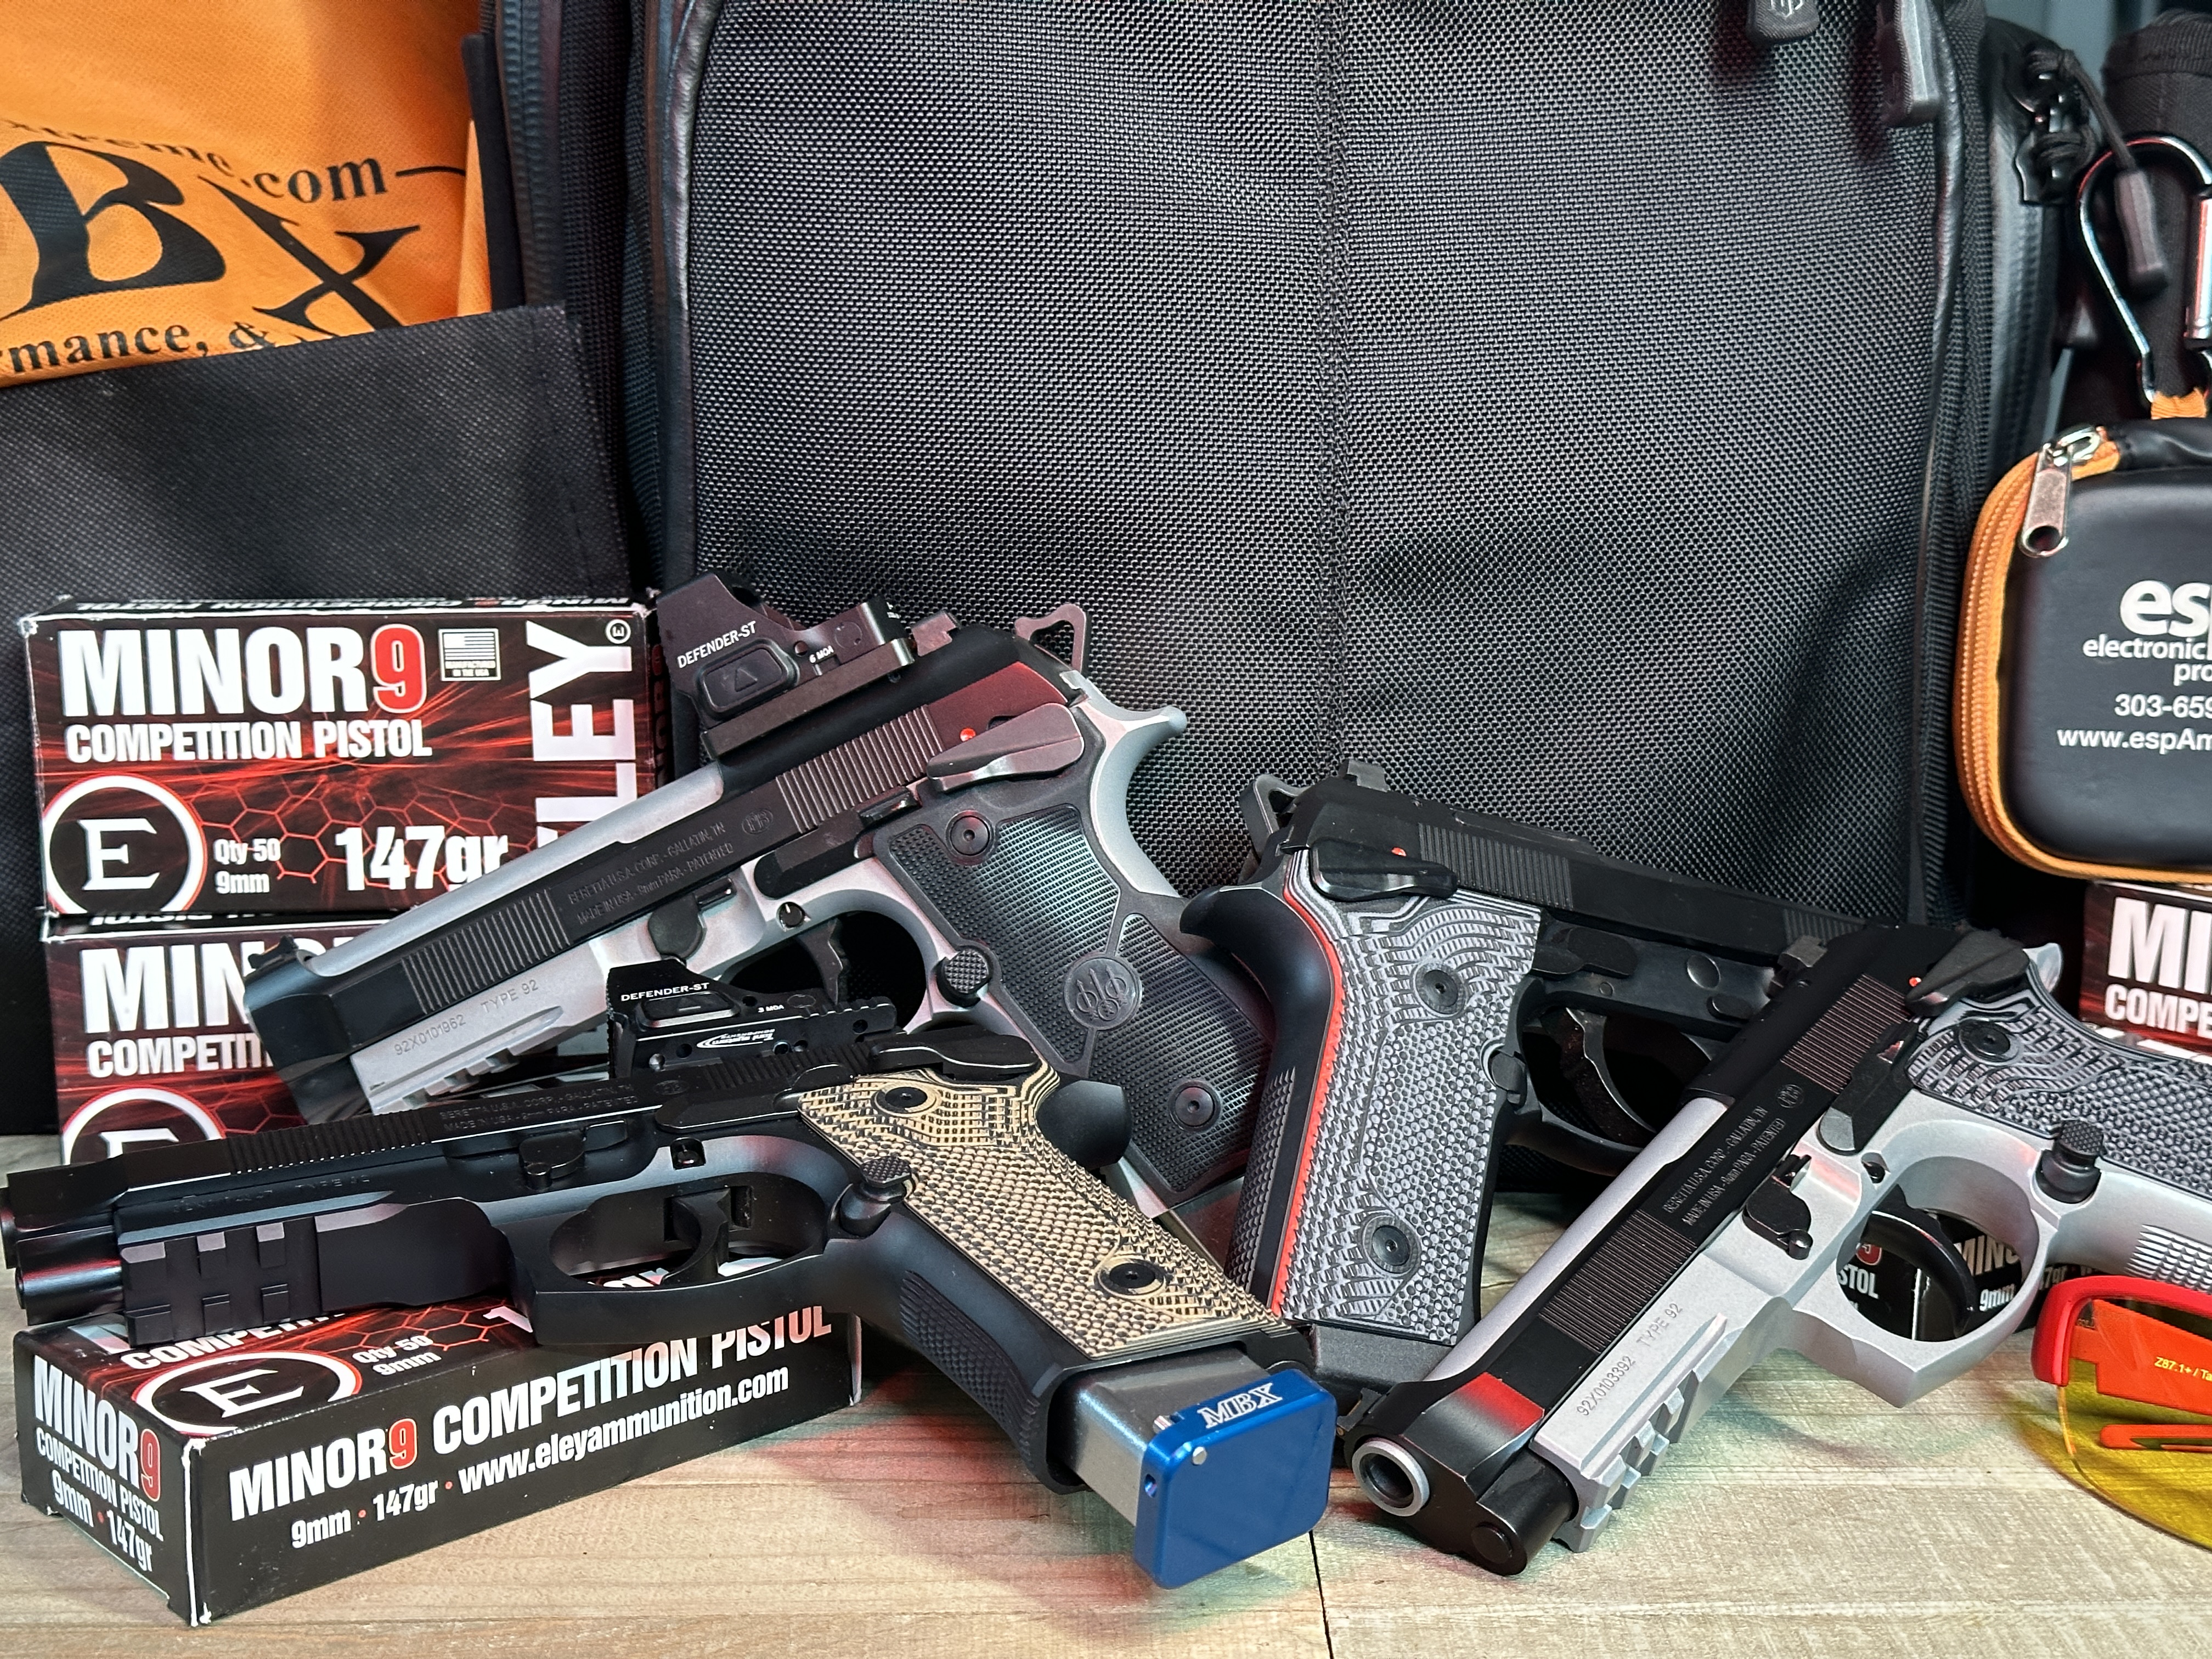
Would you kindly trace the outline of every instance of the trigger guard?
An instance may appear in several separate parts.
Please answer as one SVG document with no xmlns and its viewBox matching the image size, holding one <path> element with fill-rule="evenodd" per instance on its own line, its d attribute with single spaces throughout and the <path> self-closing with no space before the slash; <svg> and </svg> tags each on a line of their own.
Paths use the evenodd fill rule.
<svg viewBox="0 0 2212 1659">
<path fill-rule="evenodd" d="M 611 1291 L 570 1275 L 557 1265 L 550 1247 L 554 1236 L 570 1216 L 566 1213 L 509 1224 L 501 1229 L 507 1246 L 510 1261 L 510 1289 L 526 1313 L 538 1296 L 548 1291 L 618 1296 L 626 1292 Z"/>
<path fill-rule="evenodd" d="M 833 1312 L 853 1312 L 847 1279 L 828 1262 L 828 1208 L 850 1180 L 849 1165 L 818 1146 L 777 1135 L 746 1135 L 720 1141 L 730 1174 L 791 1182 L 788 1201 L 801 1206 L 793 1237 L 799 1246 L 771 1265 L 736 1276 L 688 1285 L 667 1283 L 648 1290 L 613 1288 L 573 1277 L 559 1266 L 551 1249 L 556 1233 L 584 1206 L 493 1222 L 507 1242 L 509 1291 L 541 1345 L 550 1347 L 621 1349 L 672 1338 L 702 1336 L 769 1319 L 797 1303 L 820 1304 Z M 675 1193 L 679 1200 L 714 1200 L 714 1190 L 704 1187 L 693 1194 Z M 807 1217 L 805 1193 L 819 1208 L 818 1218 Z M 629 1189 L 669 1191 L 658 1184 Z"/>
<path fill-rule="evenodd" d="M 1972 1369 L 2016 1329 L 2035 1298 L 2025 1291 L 1984 1322 L 1946 1342 L 1923 1341 L 1884 1330 L 1870 1322 L 1843 1291 L 1831 1257 L 1802 1303 L 1793 1310 L 1790 1331 L 1781 1342 L 1834 1375 L 1852 1380 L 1892 1406 L 1902 1407 Z M 2039 1255 L 2028 1283 L 2039 1283 L 2045 1259 Z"/>
<path fill-rule="evenodd" d="M 652 1289 L 612 1288 L 575 1279 L 559 1267 L 550 1250 L 552 1236 L 567 1216 L 507 1224 L 512 1297 L 531 1322 L 532 1334 L 542 1346 L 556 1348 L 619 1349 L 665 1340 L 706 1336 L 771 1317 L 795 1301 L 829 1303 L 816 1277 L 823 1252 L 786 1258 L 773 1266 L 727 1279 L 718 1276 L 694 1285 L 669 1281 Z"/>
</svg>

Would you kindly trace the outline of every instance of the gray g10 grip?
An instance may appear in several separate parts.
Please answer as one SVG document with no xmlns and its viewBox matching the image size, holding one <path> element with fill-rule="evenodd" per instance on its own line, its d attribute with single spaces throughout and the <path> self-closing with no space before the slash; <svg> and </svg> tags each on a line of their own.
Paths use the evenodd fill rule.
<svg viewBox="0 0 2212 1659">
<path fill-rule="evenodd" d="M 2212 1067 L 2196 1060 L 2156 1054 L 2100 1036 L 2057 1007 L 2033 982 L 2014 994 L 1966 1008 L 1962 1018 L 1923 1042 L 1910 1065 L 1913 1085 L 1931 1097 L 2039 1137 L 2050 1135 L 2062 1121 L 2093 1121 L 2103 1133 L 2105 1158 L 2199 1198 L 2212 1200 Z"/>
<path fill-rule="evenodd" d="M 1513 1010 L 1537 948 L 1540 914 L 1529 907 L 1462 890 L 1447 900 L 1413 896 L 1337 903 L 1310 881 L 1307 852 L 1288 854 L 1279 870 L 1279 895 L 1224 889 L 1204 910 L 1207 934 L 1229 945 L 1267 988 L 1278 1007 L 1278 1046 L 1255 1129 L 1255 1151 L 1239 1206 L 1231 1273 L 1284 1317 L 1450 1344 L 1475 1317 L 1478 1261 L 1501 1092 L 1490 1063 L 1514 1048 Z"/>
<path fill-rule="evenodd" d="M 878 836 L 878 856 L 949 940 L 981 952 L 989 969 L 984 989 L 1059 1073 L 1120 1085 L 1131 1114 L 1130 1162 L 1161 1199 L 1172 1205 L 1236 1173 L 1249 1145 L 1251 1102 L 1268 1053 L 1265 1015 L 1255 996 L 1221 963 L 1194 955 L 1195 943 L 1173 928 L 1181 900 L 1141 890 L 1106 857 L 1079 806 L 1085 768 L 1071 779 L 991 785 L 960 791 Z"/>
</svg>

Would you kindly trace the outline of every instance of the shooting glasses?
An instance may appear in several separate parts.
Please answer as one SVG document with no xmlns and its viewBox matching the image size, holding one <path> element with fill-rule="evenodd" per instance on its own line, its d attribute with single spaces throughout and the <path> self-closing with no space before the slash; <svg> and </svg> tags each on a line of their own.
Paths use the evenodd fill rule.
<svg viewBox="0 0 2212 1659">
<path fill-rule="evenodd" d="M 2033 1360 L 2037 1376 L 2057 1386 L 2059 1420 L 2073 1471 L 2081 1482 L 2123 1509 L 2166 1531 L 2201 1545 L 2212 1545 L 2212 1296 L 2145 1279 L 2094 1275 L 2062 1282 L 2051 1289 L 2037 1325 Z"/>
</svg>

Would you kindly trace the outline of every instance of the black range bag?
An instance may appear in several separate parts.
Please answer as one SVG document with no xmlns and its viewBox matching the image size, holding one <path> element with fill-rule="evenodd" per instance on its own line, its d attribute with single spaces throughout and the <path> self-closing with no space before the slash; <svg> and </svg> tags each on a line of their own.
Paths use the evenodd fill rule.
<svg viewBox="0 0 2212 1659">
<path fill-rule="evenodd" d="M 1073 599 L 1091 617 L 1090 672 L 1121 702 L 1185 706 L 1194 720 L 1136 779 L 1136 835 L 1185 890 L 1234 875 L 1242 854 L 1233 803 L 1256 771 L 1305 780 L 1352 760 L 1381 763 L 1394 786 L 1550 826 L 1642 863 L 1867 916 L 1957 916 L 1966 823 L 1949 783 L 1948 692 L 1962 540 L 1991 470 L 2034 441 L 2056 214 L 2025 196 L 2016 163 L 2043 112 L 2017 82 L 2018 31 L 1987 44 L 1979 3 L 1899 0 L 1774 8 L 1753 39 L 1741 0 L 1719 4 L 1403 3 L 825 5 L 653 0 L 640 40 L 647 215 L 641 319 L 659 381 L 653 432 L 631 427 L 665 581 L 712 570 L 813 617 L 873 594 L 994 624 Z"/>
</svg>

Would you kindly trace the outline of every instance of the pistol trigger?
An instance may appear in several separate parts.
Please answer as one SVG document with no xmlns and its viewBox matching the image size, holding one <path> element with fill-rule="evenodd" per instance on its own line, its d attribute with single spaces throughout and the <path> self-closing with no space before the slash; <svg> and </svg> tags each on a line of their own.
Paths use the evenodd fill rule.
<svg viewBox="0 0 2212 1659">
<path fill-rule="evenodd" d="M 833 918 L 799 934 L 795 941 L 805 951 L 812 963 L 828 1000 L 834 1004 L 851 1001 L 848 985 L 850 965 L 842 939 L 842 918 Z"/>
<path fill-rule="evenodd" d="M 1955 1329 L 1966 1329 L 1978 1311 L 1979 1289 L 1963 1254 L 1936 1217 L 1911 1205 L 1900 1191 L 1893 1191 L 1869 1216 L 1862 1241 L 1897 1253 L 1943 1291 L 1955 1313 Z"/>
<path fill-rule="evenodd" d="M 1545 1017 L 1541 1030 L 1559 1046 L 1561 1071 L 1593 1127 L 1611 1141 L 1642 1146 L 1656 1131 L 1629 1103 L 1607 1061 L 1605 1048 L 1607 1017 L 1601 1012 L 1565 1006 L 1553 1008 Z"/>
<path fill-rule="evenodd" d="M 713 1283 L 719 1276 L 719 1269 L 729 1255 L 730 1219 L 720 1194 L 670 1194 L 666 1199 L 665 1230 L 672 1245 L 680 1245 L 689 1233 L 696 1234 L 696 1243 L 685 1260 L 660 1282 L 672 1285 Z"/>
</svg>

